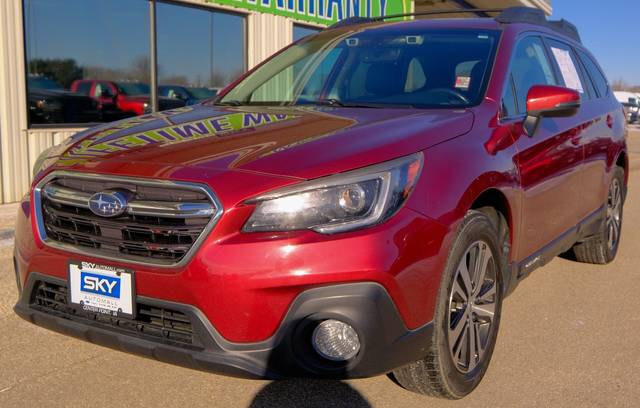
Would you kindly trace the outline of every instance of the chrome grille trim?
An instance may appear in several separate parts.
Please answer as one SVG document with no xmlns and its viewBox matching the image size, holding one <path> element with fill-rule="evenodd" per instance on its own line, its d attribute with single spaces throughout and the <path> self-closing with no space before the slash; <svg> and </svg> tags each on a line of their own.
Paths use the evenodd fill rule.
<svg viewBox="0 0 640 408">
<path fill-rule="evenodd" d="M 215 207 L 209 203 L 197 203 L 193 202 L 189 203 L 134 200 L 128 203 L 127 213 L 135 215 L 172 218 L 194 218 L 209 217 L 215 214 Z M 83 208 L 89 208 L 89 200 L 93 194 L 81 192 L 58 185 L 46 184 L 43 189 L 43 195 L 50 200 L 58 203 Z"/>
<path fill-rule="evenodd" d="M 34 188 L 32 196 L 38 236 L 47 246 L 82 255 L 101 258 L 112 262 L 152 266 L 162 268 L 177 268 L 182 267 L 190 261 L 219 220 L 223 212 L 223 206 L 211 188 L 203 184 L 177 181 L 161 180 L 65 171 L 54 171 L 40 180 Z M 108 182 L 130 184 L 147 187 L 156 187 L 177 190 L 187 190 L 204 194 L 209 199 L 210 203 L 192 203 L 149 201 L 137 201 L 137 206 L 128 212 L 133 215 L 172 218 L 171 213 L 176 218 L 195 218 L 210 217 L 209 221 L 183 257 L 177 262 L 169 263 L 156 259 L 135 255 L 110 256 L 96 249 L 60 242 L 47 237 L 42 204 L 44 196 L 52 201 L 81 208 L 88 208 L 88 198 L 85 204 L 80 203 L 86 193 L 80 192 L 62 187 L 54 191 L 45 188 L 49 182 L 63 178 L 78 179 L 99 182 Z"/>
</svg>

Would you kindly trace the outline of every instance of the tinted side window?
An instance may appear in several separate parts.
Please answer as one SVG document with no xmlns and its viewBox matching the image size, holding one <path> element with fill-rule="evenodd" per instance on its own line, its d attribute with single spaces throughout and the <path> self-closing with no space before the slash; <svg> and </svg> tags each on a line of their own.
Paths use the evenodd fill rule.
<svg viewBox="0 0 640 408">
<path fill-rule="evenodd" d="M 607 80 L 591 57 L 581 50 L 577 50 L 579 56 L 586 68 L 594 83 L 599 95 L 599 97 L 603 97 L 609 94 L 609 88 Z"/>
<path fill-rule="evenodd" d="M 536 37 L 526 37 L 517 44 L 512 63 L 512 75 L 515 86 L 518 113 L 523 114 L 526 112 L 526 99 L 529 89 L 535 85 L 556 85 L 556 81 L 550 64 L 547 58 L 543 44 L 540 38 Z"/>
<path fill-rule="evenodd" d="M 76 92 L 83 95 L 89 95 L 91 90 L 91 87 L 92 83 L 87 81 L 82 81 L 78 83 L 77 87 Z"/>
<path fill-rule="evenodd" d="M 597 99 L 598 95 L 592 80 L 588 74 L 584 65 L 581 62 L 577 64 L 583 79 L 583 83 L 586 87 L 586 93 L 583 95 L 589 97 L 589 99 Z"/>
<path fill-rule="evenodd" d="M 561 85 L 575 90 L 580 93 L 582 98 L 585 98 L 586 88 L 585 81 L 580 72 L 580 64 L 576 56 L 569 45 L 550 39 L 548 41 L 551 52 L 560 76 Z"/>
</svg>

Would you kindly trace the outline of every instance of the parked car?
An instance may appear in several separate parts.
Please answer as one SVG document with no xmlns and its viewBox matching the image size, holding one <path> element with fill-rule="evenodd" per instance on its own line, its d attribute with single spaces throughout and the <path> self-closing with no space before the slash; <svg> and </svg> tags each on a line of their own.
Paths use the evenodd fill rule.
<svg viewBox="0 0 640 408">
<path fill-rule="evenodd" d="M 639 119 L 640 113 L 640 99 L 636 94 L 629 92 L 619 91 L 614 92 L 617 99 L 624 107 L 628 123 L 635 123 Z"/>
<path fill-rule="evenodd" d="M 217 90 L 213 90 L 205 87 L 188 87 L 176 85 L 160 85 L 158 88 L 158 92 L 160 96 L 184 101 L 187 106 L 195 104 L 214 97 L 217 95 Z"/>
<path fill-rule="evenodd" d="M 20 297 L 14 311 L 30 322 L 106 346 L 200 369 L 249 378 L 319 377 L 324 378 L 358 378 L 390 373 L 397 383 L 415 392 L 458 399 L 473 391 L 486 373 L 496 342 L 504 298 L 531 272 L 567 250 L 580 262 L 606 264 L 615 258 L 619 246 L 628 173 L 624 114 L 599 66 L 569 22 L 549 22 L 540 10 L 511 7 L 494 18 L 407 21 L 349 20 L 296 43 L 247 74 L 211 102 L 135 118 L 77 134 L 67 142 L 42 154 L 35 165 L 33 186 L 20 208 L 15 235 L 15 268 Z M 536 333 L 521 333 L 523 342 Z"/>
<path fill-rule="evenodd" d="M 125 117 L 142 115 L 150 112 L 150 90 L 147 84 L 136 82 L 118 82 L 99 80 L 77 80 L 72 83 L 71 87 L 72 91 L 78 92 L 90 96 L 96 100 L 100 109 L 105 117 L 112 120 L 119 119 Z M 165 110 L 180 107 L 185 105 L 184 101 L 168 98 L 159 98 L 159 110 Z"/>
<path fill-rule="evenodd" d="M 44 76 L 30 75 L 28 78 L 28 97 L 29 120 L 31 124 L 74 123 L 89 123 L 98 121 L 99 117 L 96 103 L 90 98 L 64 89 L 61 85 L 49 78 Z"/>
</svg>

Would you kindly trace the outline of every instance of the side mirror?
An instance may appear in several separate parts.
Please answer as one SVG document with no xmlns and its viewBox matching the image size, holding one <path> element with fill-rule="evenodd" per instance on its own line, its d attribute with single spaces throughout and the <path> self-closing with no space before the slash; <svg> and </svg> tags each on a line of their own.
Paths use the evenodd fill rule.
<svg viewBox="0 0 640 408">
<path fill-rule="evenodd" d="M 536 85 L 531 87 L 528 93 L 526 102 L 527 108 L 527 116 L 524 122 L 523 128 L 526 134 L 530 137 L 534 135 L 542 118 L 545 117 L 569 117 L 576 114 L 581 104 L 581 98 L 579 93 L 575 90 L 563 87 L 544 85 Z"/>
</svg>

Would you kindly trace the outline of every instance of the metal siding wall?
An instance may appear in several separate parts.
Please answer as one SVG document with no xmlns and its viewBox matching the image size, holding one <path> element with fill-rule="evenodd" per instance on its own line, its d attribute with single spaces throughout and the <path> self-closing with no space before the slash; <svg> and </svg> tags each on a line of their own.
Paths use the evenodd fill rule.
<svg viewBox="0 0 640 408">
<path fill-rule="evenodd" d="M 29 181 L 31 181 L 31 171 L 39 154 L 46 149 L 60 143 L 77 132 L 84 129 L 79 128 L 80 129 L 32 129 L 27 132 L 28 156 Z"/>
<path fill-rule="evenodd" d="M 28 154 L 25 131 L 26 125 L 26 102 L 22 21 L 22 9 L 20 0 L 0 1 L 0 115 L 3 119 L 0 123 L 0 174 L 2 178 L 2 193 L 0 198 L 2 202 L 11 202 L 19 200 L 28 185 Z"/>
<path fill-rule="evenodd" d="M 293 21 L 285 17 L 266 14 L 252 14 L 248 16 L 248 70 L 254 67 L 271 55 L 292 42 L 293 34 Z"/>
</svg>

